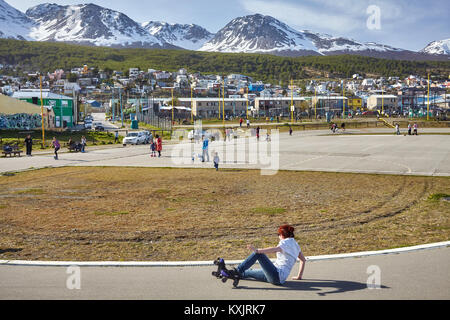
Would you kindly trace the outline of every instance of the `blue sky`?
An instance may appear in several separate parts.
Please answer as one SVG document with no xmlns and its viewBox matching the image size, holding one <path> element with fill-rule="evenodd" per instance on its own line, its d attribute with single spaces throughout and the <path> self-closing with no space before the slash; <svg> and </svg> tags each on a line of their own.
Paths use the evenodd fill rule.
<svg viewBox="0 0 450 320">
<path fill-rule="evenodd" d="M 450 1 L 446 0 L 313 0 L 181 0 L 174 1 L 160 0 L 92 0 L 88 1 L 78 0 L 73 0 L 62 1 L 54 0 L 49 2 L 63 5 L 87 3 L 92 3 L 122 12 L 137 22 L 143 22 L 153 20 L 174 23 L 194 23 L 206 28 L 211 32 L 216 32 L 234 18 L 241 16 L 257 13 L 268 15 L 278 19 L 297 30 L 307 29 L 316 32 L 325 33 L 335 36 L 342 36 L 365 42 L 375 42 L 411 50 L 420 50 L 432 41 L 450 38 Z M 11 5 L 24 13 L 28 8 L 46 2 L 37 0 L 5 0 Z M 367 21 L 370 17 L 366 10 L 371 5 L 379 8 L 380 18 L 380 28 L 368 28 Z"/>
</svg>

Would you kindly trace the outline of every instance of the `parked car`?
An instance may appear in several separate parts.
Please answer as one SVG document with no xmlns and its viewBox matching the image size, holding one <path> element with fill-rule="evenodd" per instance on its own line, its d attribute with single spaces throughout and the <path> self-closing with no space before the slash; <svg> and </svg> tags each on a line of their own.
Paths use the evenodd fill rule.
<svg viewBox="0 0 450 320">
<path fill-rule="evenodd" d="M 93 127 L 92 121 L 91 120 L 87 120 L 85 119 L 84 123 L 85 129 L 92 129 Z"/>
<path fill-rule="evenodd" d="M 98 123 L 97 123 L 94 128 L 96 132 L 97 131 L 104 131 L 105 129 L 103 125 Z"/>
<path fill-rule="evenodd" d="M 145 131 L 141 131 L 139 132 L 129 132 L 125 138 L 123 138 L 123 146 L 125 146 L 128 144 L 136 145 L 139 144 L 143 144 L 148 143 L 149 139 L 149 135 L 147 135 Z"/>
</svg>

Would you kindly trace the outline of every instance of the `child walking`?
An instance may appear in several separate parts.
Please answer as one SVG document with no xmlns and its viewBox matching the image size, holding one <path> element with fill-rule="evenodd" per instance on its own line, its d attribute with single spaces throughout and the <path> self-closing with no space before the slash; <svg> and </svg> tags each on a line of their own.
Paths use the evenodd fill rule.
<svg viewBox="0 0 450 320">
<path fill-rule="evenodd" d="M 151 155 L 149 156 L 153 157 L 156 157 L 156 144 L 155 140 L 152 140 L 151 143 L 150 148 L 151 146 Z"/>
<path fill-rule="evenodd" d="M 217 152 L 214 153 L 213 163 L 214 161 L 214 166 L 216 170 L 217 171 L 218 171 L 219 163 L 220 160 Z"/>
</svg>

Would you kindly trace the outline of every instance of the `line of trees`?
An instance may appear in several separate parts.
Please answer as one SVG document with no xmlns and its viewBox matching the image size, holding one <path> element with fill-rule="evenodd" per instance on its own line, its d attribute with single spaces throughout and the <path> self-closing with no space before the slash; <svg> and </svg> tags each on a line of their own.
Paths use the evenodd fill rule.
<svg viewBox="0 0 450 320">
<path fill-rule="evenodd" d="M 381 59 L 354 55 L 285 57 L 263 54 L 222 53 L 212 53 L 182 50 L 144 49 L 119 49 L 103 47 L 82 46 L 51 42 L 31 42 L 16 40 L 0 39 L 0 63 L 7 65 L 15 65 L 17 74 L 23 71 L 31 71 L 52 72 L 56 69 L 62 69 L 66 70 L 86 64 L 90 67 L 95 67 L 100 70 L 116 70 L 127 72 L 129 68 L 137 67 L 144 71 L 150 68 L 171 71 L 176 71 L 181 68 L 185 68 L 190 72 L 200 72 L 204 74 L 221 74 L 238 73 L 247 75 L 266 82 L 287 84 L 290 79 L 302 79 L 313 78 L 319 75 L 337 78 L 350 78 L 353 74 L 404 77 L 413 74 L 426 76 L 428 69 L 434 74 L 434 79 L 446 79 L 450 71 L 450 61 L 413 61 Z"/>
</svg>

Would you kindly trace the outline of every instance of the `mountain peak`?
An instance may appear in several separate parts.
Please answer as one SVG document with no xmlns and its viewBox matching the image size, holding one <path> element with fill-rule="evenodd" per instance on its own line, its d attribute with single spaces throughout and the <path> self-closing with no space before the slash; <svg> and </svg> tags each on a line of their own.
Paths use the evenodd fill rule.
<svg viewBox="0 0 450 320">
<path fill-rule="evenodd" d="M 428 44 L 424 49 L 420 50 L 420 52 L 436 55 L 450 55 L 450 38 L 446 39 L 434 41 Z"/>
</svg>

